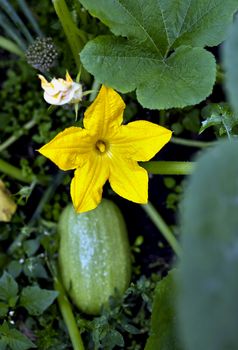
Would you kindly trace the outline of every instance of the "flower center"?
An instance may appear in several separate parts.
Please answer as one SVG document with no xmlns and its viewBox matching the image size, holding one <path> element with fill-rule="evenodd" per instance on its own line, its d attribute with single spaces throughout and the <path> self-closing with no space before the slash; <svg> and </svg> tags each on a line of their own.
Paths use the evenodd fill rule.
<svg viewBox="0 0 238 350">
<path fill-rule="evenodd" d="M 107 150 L 108 147 L 106 146 L 108 146 L 106 142 L 102 140 L 98 140 L 95 145 L 95 147 L 98 153 L 99 152 L 100 154 L 104 154 Z"/>
</svg>

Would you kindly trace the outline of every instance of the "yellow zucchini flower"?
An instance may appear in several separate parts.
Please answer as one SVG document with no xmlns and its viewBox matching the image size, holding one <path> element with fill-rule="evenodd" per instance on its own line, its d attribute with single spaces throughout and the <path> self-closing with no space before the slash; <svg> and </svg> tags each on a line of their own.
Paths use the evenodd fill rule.
<svg viewBox="0 0 238 350">
<path fill-rule="evenodd" d="M 46 102 L 52 105 L 56 105 L 73 104 L 80 102 L 82 100 L 83 94 L 82 85 L 73 81 L 71 77 L 67 71 L 65 79 L 58 78 L 60 79 L 53 78 L 49 83 L 42 75 L 38 75 L 41 81 L 41 86 L 44 91 L 44 98 Z"/>
<path fill-rule="evenodd" d="M 84 128 L 76 127 L 70 127 L 61 132 L 52 140 L 38 151 L 55 163 L 60 169 L 65 170 L 75 169 L 74 177 L 71 183 L 71 197 L 76 211 L 80 213 L 94 209 L 101 201 L 103 184 L 108 180 L 113 190 L 122 197 L 137 203 L 146 203 L 148 199 L 148 174 L 146 170 L 138 165 L 137 161 L 149 161 L 170 139 L 172 134 L 170 130 L 147 121 L 138 121 L 132 122 L 126 125 L 122 125 L 125 105 L 122 99 L 118 93 L 112 89 L 102 86 L 98 95 L 95 100 L 88 108 L 85 113 L 84 120 Z"/>
</svg>

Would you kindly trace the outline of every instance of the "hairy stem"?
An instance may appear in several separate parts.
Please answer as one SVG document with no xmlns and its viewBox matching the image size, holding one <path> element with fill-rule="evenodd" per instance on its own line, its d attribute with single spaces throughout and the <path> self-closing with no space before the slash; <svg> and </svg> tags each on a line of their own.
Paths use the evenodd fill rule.
<svg viewBox="0 0 238 350">
<path fill-rule="evenodd" d="M 215 145 L 216 141 L 208 142 L 205 141 L 191 140 L 175 137 L 171 137 L 173 138 L 169 141 L 175 144 L 179 144 L 180 145 L 189 147 L 204 148 L 208 147 L 213 146 Z"/>
<path fill-rule="evenodd" d="M 194 162 L 187 162 L 167 161 L 149 161 L 144 163 L 140 163 L 141 166 L 146 169 L 149 173 L 153 174 L 168 175 L 188 175 L 192 173 L 194 168 L 195 164 Z"/>
<path fill-rule="evenodd" d="M 99 91 L 100 87 L 101 84 L 96 80 L 94 79 L 91 89 L 93 91 L 90 93 L 89 100 L 91 102 L 95 99 Z"/>
<path fill-rule="evenodd" d="M 25 176 L 22 171 L 22 170 L 12 165 L 1 159 L 0 160 L 0 172 L 4 173 L 4 174 L 8 175 L 13 178 L 22 182 L 29 183 L 31 183 L 35 178 L 36 177 L 32 175 L 30 176 Z"/>
</svg>

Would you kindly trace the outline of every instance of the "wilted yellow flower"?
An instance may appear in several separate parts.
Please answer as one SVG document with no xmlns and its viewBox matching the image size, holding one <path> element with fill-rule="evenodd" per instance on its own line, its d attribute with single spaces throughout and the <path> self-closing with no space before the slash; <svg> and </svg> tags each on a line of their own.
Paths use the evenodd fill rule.
<svg viewBox="0 0 238 350">
<path fill-rule="evenodd" d="M 14 201 L 13 201 L 9 192 L 6 188 L 3 182 L 0 179 L 0 222 L 10 222 L 12 217 L 15 212 L 17 208 L 17 207 Z"/>
<path fill-rule="evenodd" d="M 44 91 L 44 98 L 46 102 L 52 105 L 62 105 L 66 104 L 71 103 L 75 104 L 81 101 L 83 96 L 82 85 L 73 81 L 68 72 L 66 72 L 65 80 L 60 78 L 59 79 L 53 78 L 49 83 L 42 75 L 38 75 L 41 81 L 41 86 Z"/>
<path fill-rule="evenodd" d="M 134 202 L 141 203 L 146 203 L 148 198 L 148 175 L 146 170 L 138 165 L 137 161 L 147 161 L 153 157 L 170 139 L 172 134 L 170 130 L 147 121 L 138 121 L 132 122 L 127 125 L 121 125 L 123 120 L 123 112 L 125 105 L 119 94 L 112 89 L 102 86 L 98 96 L 85 112 L 84 121 L 84 128 L 76 127 L 71 127 L 58 134 L 54 139 L 40 149 L 39 152 L 54 162 L 60 169 L 65 170 L 76 169 L 71 185 L 71 195 L 76 212 L 83 212 L 94 209 L 101 202 L 102 192 L 102 187 L 108 179 L 112 189 L 121 196 Z"/>
</svg>

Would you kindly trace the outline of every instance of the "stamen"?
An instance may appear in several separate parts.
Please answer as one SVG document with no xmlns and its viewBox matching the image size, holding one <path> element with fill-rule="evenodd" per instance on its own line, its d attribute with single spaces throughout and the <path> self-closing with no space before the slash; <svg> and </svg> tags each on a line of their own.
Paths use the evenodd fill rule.
<svg viewBox="0 0 238 350">
<path fill-rule="evenodd" d="M 95 145 L 97 151 L 101 153 L 105 153 L 106 152 L 107 146 L 105 142 L 101 140 L 98 140 Z"/>
</svg>

